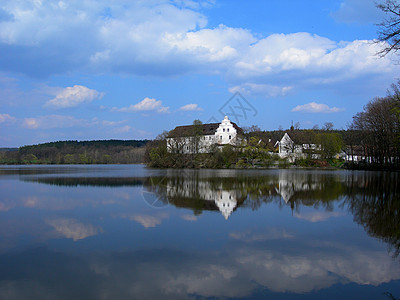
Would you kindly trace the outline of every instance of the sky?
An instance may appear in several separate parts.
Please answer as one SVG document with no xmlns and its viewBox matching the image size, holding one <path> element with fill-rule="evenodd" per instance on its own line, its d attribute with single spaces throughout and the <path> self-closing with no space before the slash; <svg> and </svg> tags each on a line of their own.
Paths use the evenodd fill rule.
<svg viewBox="0 0 400 300">
<path fill-rule="evenodd" d="M 373 42 L 377 35 L 377 25 L 386 16 L 375 7 L 374 0 L 271 0 L 267 1 L 255 0 L 142 0 L 67 0 L 0 0 L 0 147 L 14 147 L 63 140 L 152 139 L 165 130 L 171 130 L 177 126 L 191 124 L 197 119 L 204 123 L 221 121 L 225 115 L 242 127 L 256 125 L 263 130 L 285 129 L 296 123 L 302 128 L 322 127 L 327 122 L 332 122 L 335 129 L 346 129 L 353 116 L 375 97 L 384 97 L 390 85 L 398 80 L 400 68 L 395 56 L 380 58 L 376 55 L 382 45 Z"/>
</svg>

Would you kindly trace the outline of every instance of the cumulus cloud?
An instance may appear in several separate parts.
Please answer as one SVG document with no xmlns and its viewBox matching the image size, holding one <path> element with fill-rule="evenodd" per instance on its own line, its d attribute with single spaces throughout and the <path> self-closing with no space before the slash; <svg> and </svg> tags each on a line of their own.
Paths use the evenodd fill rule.
<svg viewBox="0 0 400 300">
<path fill-rule="evenodd" d="M 88 87 L 77 85 L 72 86 L 74 87 L 68 87 L 60 90 L 56 93 L 55 97 L 47 102 L 45 106 L 56 108 L 65 108 L 74 107 L 79 105 L 83 103 L 88 103 L 94 100 L 101 99 L 104 94 L 95 90 L 87 88 Z"/>
<path fill-rule="evenodd" d="M 204 5 L 212 5 L 212 1 L 169 1 L 161 0 L 128 2 L 121 0 L 110 2 L 105 0 L 77 2 L 59 2 L 45 5 L 40 1 L 7 1 L 0 5 L 5 19 L 0 24 L 0 70 L 18 72 L 38 77 L 59 73 L 78 71 L 101 73 L 124 73 L 138 75 L 149 75 L 162 77 L 192 73 L 222 74 L 232 89 L 261 94 L 271 97 L 284 94 L 299 87 L 349 83 L 364 78 L 392 80 L 398 72 L 398 66 L 394 66 L 388 57 L 377 60 L 375 54 L 380 50 L 379 45 L 366 40 L 344 41 L 334 41 L 328 38 L 304 32 L 288 34 L 273 34 L 263 37 L 255 34 L 246 28 L 233 28 L 222 24 L 214 28 L 206 28 L 207 19 L 199 9 Z M 48 102 L 56 107 L 70 107 L 102 97 L 97 93 L 72 99 L 66 95 L 61 95 Z M 366 11 L 363 0 L 343 0 L 340 10 Z M 134 106 L 125 109 L 140 110 Z"/>
<path fill-rule="evenodd" d="M 195 54 L 195 58 L 199 60 L 209 62 L 230 61 L 238 57 L 248 46 L 250 44 L 256 41 L 256 39 L 248 30 L 239 28 L 231 28 L 220 24 L 219 27 L 212 29 L 204 29 L 194 32 L 189 32 L 185 34 L 165 34 L 164 41 L 170 46 L 178 49 L 185 53 Z"/>
<path fill-rule="evenodd" d="M 329 106 L 325 104 L 320 104 L 315 102 L 311 102 L 303 105 L 299 105 L 292 109 L 292 112 L 296 112 L 313 113 L 335 113 L 339 112 L 344 111 L 344 108 L 333 107 L 329 107 Z"/>
<path fill-rule="evenodd" d="M 396 68 L 387 57 L 380 61 L 375 56 L 381 47 L 366 40 L 358 40 L 351 42 L 336 42 L 323 37 L 306 33 L 296 33 L 294 34 L 274 34 L 267 37 L 250 46 L 248 51 L 241 56 L 234 64 L 228 74 L 231 81 L 235 82 L 240 81 L 248 91 L 256 91 L 267 82 L 270 87 L 295 89 L 301 87 L 340 85 L 363 78 L 367 75 L 371 78 L 376 78 L 386 75 L 388 78 L 394 74 Z M 274 89 L 269 94 L 276 94 L 279 89 Z"/>
<path fill-rule="evenodd" d="M 8 114 L 0 114 L 0 124 L 3 123 L 7 124 L 8 123 L 15 121 L 15 117 L 13 117 Z"/>
<path fill-rule="evenodd" d="M 166 107 L 162 105 L 162 101 L 160 100 L 157 101 L 156 99 L 147 97 L 138 103 L 134 105 L 130 105 L 129 107 L 121 108 L 120 109 L 116 108 L 112 109 L 114 110 L 122 112 L 128 112 L 147 111 L 155 111 L 159 113 L 169 113 L 169 107 Z"/>
<path fill-rule="evenodd" d="M 189 104 L 185 105 L 179 108 L 179 110 L 184 111 L 200 111 L 204 110 L 202 108 L 197 105 L 199 104 Z"/>
</svg>

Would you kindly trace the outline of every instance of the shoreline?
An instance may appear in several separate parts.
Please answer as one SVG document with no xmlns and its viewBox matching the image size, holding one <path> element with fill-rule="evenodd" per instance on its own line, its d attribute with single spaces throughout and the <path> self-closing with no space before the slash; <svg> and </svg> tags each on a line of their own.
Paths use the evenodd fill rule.
<svg viewBox="0 0 400 300">
<path fill-rule="evenodd" d="M 142 165 L 146 167 L 146 168 L 159 170 L 168 169 L 174 169 L 203 170 L 207 169 L 214 170 L 279 170 L 285 170 L 283 169 L 292 170 L 327 170 L 332 171 L 337 170 L 360 171 L 382 171 L 399 172 L 400 170 L 395 168 L 391 168 L 386 166 L 378 166 L 374 165 L 369 168 L 352 168 L 329 166 L 320 167 L 310 166 L 303 166 L 289 165 L 285 167 L 281 166 L 276 166 L 264 167 L 260 166 L 246 167 L 233 167 L 201 168 L 192 168 L 188 167 L 178 168 L 172 168 L 152 167 L 147 164 L 142 162 L 143 163 L 123 163 L 101 164 L 45 164 L 40 163 L 34 164 L 35 163 L 25 164 L 6 164 L 4 163 L 0 164 L 0 168 L 3 166 L 16 166 L 29 166 L 33 167 L 38 166 L 98 166 L 127 165 L 125 166 L 134 165 Z"/>
</svg>

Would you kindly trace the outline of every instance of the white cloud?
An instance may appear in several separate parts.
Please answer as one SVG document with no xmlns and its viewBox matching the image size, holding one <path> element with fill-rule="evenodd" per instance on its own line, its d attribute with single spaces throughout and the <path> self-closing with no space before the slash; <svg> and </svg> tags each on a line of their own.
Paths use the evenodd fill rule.
<svg viewBox="0 0 400 300">
<path fill-rule="evenodd" d="M 329 86 L 335 85 L 335 87 L 353 82 L 353 89 L 357 88 L 356 83 L 365 87 L 366 80 L 380 80 L 385 77 L 390 83 L 398 67 L 394 66 L 388 57 L 377 59 L 376 54 L 381 46 L 368 41 L 358 40 L 351 42 L 336 42 L 319 36 L 306 33 L 296 33 L 294 34 L 274 34 L 267 37 L 250 46 L 247 52 L 243 53 L 228 72 L 228 79 L 232 82 L 240 82 L 240 86 L 234 85 L 236 89 L 240 88 L 256 94 L 260 87 L 267 90 L 265 96 L 273 96 L 280 93 L 278 88 L 287 89 L 297 89 L 302 87 Z"/>
<path fill-rule="evenodd" d="M 68 87 L 60 90 L 56 93 L 55 97 L 47 102 L 45 106 L 56 108 L 65 108 L 74 107 L 79 105 L 83 103 L 87 103 L 102 98 L 104 94 L 99 92 L 95 90 L 90 89 L 84 86 L 75 85 L 72 87 Z"/>
<path fill-rule="evenodd" d="M 334 41 L 324 37 L 304 32 L 288 34 L 274 34 L 264 37 L 254 34 L 248 28 L 233 28 L 222 24 L 214 28 L 206 28 L 207 19 L 200 9 L 205 5 L 212 5 L 213 1 L 175 0 L 130 1 L 118 0 L 110 2 L 105 0 L 77 2 L 73 1 L 43 4 L 25 0 L 21 1 L 5 1 L 0 7 L 11 17 L 0 23 L 0 46 L 4 48 L 0 61 L 0 65 L 7 65 L 7 71 L 16 71 L 35 76 L 47 76 L 51 74 L 78 71 L 100 73 L 122 73 L 163 77 L 193 73 L 222 74 L 232 89 L 244 89 L 247 93 L 264 94 L 267 98 L 285 94 L 288 89 L 294 90 L 300 88 L 334 84 L 340 91 L 340 85 L 358 81 L 360 88 L 368 85 L 365 80 L 390 82 L 398 73 L 399 67 L 393 65 L 389 58 L 375 59 L 380 46 L 369 41 Z M 49 101 L 48 105 L 59 108 L 74 106 L 100 98 L 99 94 L 78 97 L 74 100 L 67 95 L 61 95 Z M 344 0 L 340 10 L 351 10 L 364 13 L 372 11 L 371 0 Z M 125 109 L 138 110 L 133 106 Z M 17 47 L 20 54 L 15 56 Z"/>
<path fill-rule="evenodd" d="M 10 123 L 14 121 L 15 121 L 15 117 L 13 117 L 8 114 L 0 114 L 0 124 L 3 123 Z"/>
<path fill-rule="evenodd" d="M 230 61 L 240 56 L 241 52 L 245 51 L 249 44 L 256 42 L 256 39 L 248 30 L 239 28 L 231 28 L 220 24 L 219 27 L 212 29 L 204 29 L 194 32 L 190 32 L 183 34 L 166 34 L 164 40 L 169 46 L 178 49 L 184 53 L 188 53 L 194 56 L 195 59 L 205 62 L 209 62 Z"/>
<path fill-rule="evenodd" d="M 315 113 L 335 113 L 339 112 L 344 111 L 344 108 L 342 108 L 332 107 L 332 108 L 325 104 L 320 104 L 315 102 L 311 102 L 303 105 L 299 105 L 292 109 L 292 112 L 296 112 Z"/>
<path fill-rule="evenodd" d="M 147 97 L 138 103 L 134 105 L 130 105 L 129 107 L 121 108 L 114 108 L 113 110 L 119 111 L 122 112 L 127 112 L 146 111 L 155 111 L 159 113 L 169 113 L 169 107 L 166 107 L 162 105 L 162 101 L 160 100 L 157 101 L 156 99 Z"/>
<path fill-rule="evenodd" d="M 199 104 L 189 104 L 185 105 L 179 108 L 179 110 L 184 111 L 200 111 L 204 110 L 202 108 L 197 105 Z"/>
</svg>

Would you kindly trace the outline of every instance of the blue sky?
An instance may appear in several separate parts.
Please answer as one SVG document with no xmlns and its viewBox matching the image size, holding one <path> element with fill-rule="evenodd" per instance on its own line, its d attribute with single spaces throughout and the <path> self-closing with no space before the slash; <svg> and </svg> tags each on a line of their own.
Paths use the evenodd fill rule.
<svg viewBox="0 0 400 300">
<path fill-rule="evenodd" d="M 241 126 L 258 125 L 264 131 L 290 127 L 292 121 L 300 124 L 300 128 L 311 128 L 315 125 L 323 126 L 324 122 L 333 122 L 336 129 L 344 128 L 372 97 L 385 96 L 388 86 L 397 80 L 400 68 L 393 57 L 377 58 L 380 45 L 371 43 L 376 36 L 376 25 L 384 16 L 375 6 L 373 0 L 275 0 L 270 1 L 208 0 L 200 1 L 180 0 L 116 1 L 96 0 L 65 1 L 35 0 L 2 0 L 0 4 L 0 147 L 19 146 L 59 140 L 136 139 L 153 138 L 164 130 L 170 130 L 179 125 L 191 124 L 196 118 L 202 121 L 221 120 L 226 113 Z"/>
</svg>

